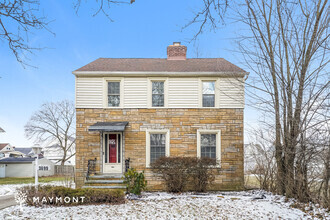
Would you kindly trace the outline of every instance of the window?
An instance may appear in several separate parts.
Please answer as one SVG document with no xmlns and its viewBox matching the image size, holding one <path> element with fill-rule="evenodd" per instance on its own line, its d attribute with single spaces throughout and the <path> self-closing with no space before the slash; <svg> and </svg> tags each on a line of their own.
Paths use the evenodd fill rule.
<svg viewBox="0 0 330 220">
<path fill-rule="evenodd" d="M 111 107 L 119 107 L 120 105 L 120 82 L 108 82 L 108 106 Z"/>
<path fill-rule="evenodd" d="M 205 107 L 215 107 L 215 81 L 206 81 L 202 82 L 202 106 Z"/>
<path fill-rule="evenodd" d="M 201 134 L 201 157 L 205 157 L 214 158 L 215 160 L 216 156 L 216 134 Z"/>
<path fill-rule="evenodd" d="M 207 157 L 216 159 L 219 161 L 221 157 L 221 138 L 220 134 L 221 134 L 220 130 L 198 130 L 197 133 L 197 157 Z"/>
<path fill-rule="evenodd" d="M 169 130 L 147 130 L 146 135 L 146 166 L 149 167 L 151 163 L 158 159 L 158 158 L 166 156 L 169 156 L 169 143 L 170 137 Z"/>
<path fill-rule="evenodd" d="M 164 107 L 164 81 L 152 81 L 152 107 Z"/>
<path fill-rule="evenodd" d="M 161 157 L 164 157 L 165 155 L 166 143 L 165 136 L 167 135 L 163 134 L 150 134 L 150 163 L 154 162 L 156 160 Z"/>
</svg>

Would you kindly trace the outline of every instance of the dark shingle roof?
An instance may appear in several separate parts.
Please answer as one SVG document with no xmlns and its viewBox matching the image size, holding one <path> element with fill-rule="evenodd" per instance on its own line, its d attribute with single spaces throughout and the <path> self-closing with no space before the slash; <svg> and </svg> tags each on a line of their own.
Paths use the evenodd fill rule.
<svg viewBox="0 0 330 220">
<path fill-rule="evenodd" d="M 244 73 L 247 72 L 237 66 L 222 58 L 198 58 L 182 60 L 171 60 L 156 58 L 100 58 L 76 70 L 77 71 L 115 71 L 122 72 L 120 71 L 133 72 L 231 72 Z"/>
<path fill-rule="evenodd" d="M 18 158 L 12 157 L 8 157 L 6 158 L 0 159 L 0 163 L 30 163 L 34 161 L 35 159 L 36 158 L 22 157 L 24 158 L 20 157 L 16 157 Z"/>
<path fill-rule="evenodd" d="M 26 155 L 27 155 L 32 152 L 32 148 L 15 148 L 15 151 L 18 151 Z"/>
<path fill-rule="evenodd" d="M 5 132 L 5 130 L 0 127 L 0 132 Z"/>
</svg>

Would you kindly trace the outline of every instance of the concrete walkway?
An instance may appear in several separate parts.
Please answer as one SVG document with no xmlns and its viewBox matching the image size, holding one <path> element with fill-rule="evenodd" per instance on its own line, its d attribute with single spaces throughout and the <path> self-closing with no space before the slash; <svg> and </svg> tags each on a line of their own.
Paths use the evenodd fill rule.
<svg viewBox="0 0 330 220">
<path fill-rule="evenodd" d="M 14 195 L 8 195 L 4 196 L 0 196 L 0 210 L 11 206 L 18 205 L 16 201 L 15 200 Z"/>
</svg>

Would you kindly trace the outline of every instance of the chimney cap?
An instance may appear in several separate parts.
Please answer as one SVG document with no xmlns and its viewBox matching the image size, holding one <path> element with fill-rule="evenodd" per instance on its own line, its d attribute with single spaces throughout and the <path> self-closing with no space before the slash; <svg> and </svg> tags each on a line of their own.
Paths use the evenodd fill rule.
<svg viewBox="0 0 330 220">
<path fill-rule="evenodd" d="M 180 46 L 181 44 L 181 42 L 173 42 L 173 46 Z"/>
</svg>

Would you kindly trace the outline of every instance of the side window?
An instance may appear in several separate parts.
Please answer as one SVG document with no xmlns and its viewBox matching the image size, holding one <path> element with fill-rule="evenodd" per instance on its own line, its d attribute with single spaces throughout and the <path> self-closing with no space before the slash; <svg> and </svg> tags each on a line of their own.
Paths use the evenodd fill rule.
<svg viewBox="0 0 330 220">
<path fill-rule="evenodd" d="M 206 81 L 202 82 L 202 103 L 203 107 L 215 107 L 215 81 Z"/>
<path fill-rule="evenodd" d="M 218 161 L 222 160 L 221 159 L 221 131 L 219 130 L 197 130 L 197 157 L 206 157 L 215 159 Z"/>
<path fill-rule="evenodd" d="M 216 134 L 201 134 L 201 157 L 207 157 L 216 159 Z"/>
<path fill-rule="evenodd" d="M 120 82 L 108 82 L 108 106 L 111 107 L 119 107 L 120 105 Z"/>
<path fill-rule="evenodd" d="M 152 107 L 164 107 L 164 81 L 152 81 Z"/>
</svg>

